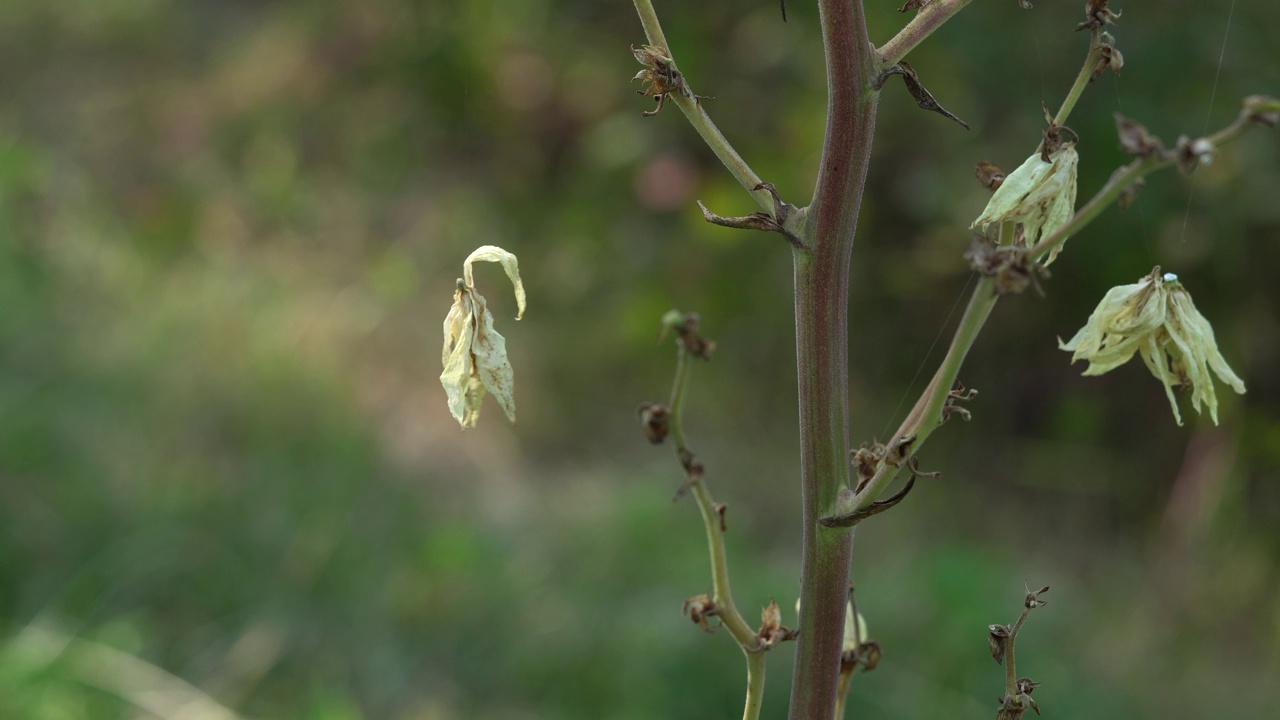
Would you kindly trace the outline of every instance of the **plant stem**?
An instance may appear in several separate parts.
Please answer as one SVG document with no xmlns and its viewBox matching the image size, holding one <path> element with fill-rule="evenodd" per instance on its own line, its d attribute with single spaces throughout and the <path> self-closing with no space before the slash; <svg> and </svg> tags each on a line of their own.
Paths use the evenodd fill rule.
<svg viewBox="0 0 1280 720">
<path fill-rule="evenodd" d="M 835 711 L 832 717 L 836 720 L 841 720 L 844 718 L 847 699 L 854 671 L 850 670 L 849 672 L 841 672 L 839 678 L 837 692 L 837 698 Z"/>
<path fill-rule="evenodd" d="M 867 34 L 861 0 L 819 0 L 827 73 L 828 97 L 827 127 L 814 197 L 801 230 L 807 248 L 793 250 L 801 458 L 803 525 L 800 636 L 797 644 L 789 719 L 831 718 L 835 707 L 852 546 L 851 530 L 821 528 L 818 520 L 835 505 L 840 490 L 847 485 L 850 469 L 848 453 L 848 309 L 849 263 L 870 153 L 878 95 L 870 86 L 876 61 Z"/>
<path fill-rule="evenodd" d="M 689 488 L 697 503 L 704 525 L 709 551 L 713 583 L 713 600 L 719 607 L 718 617 L 745 654 L 747 662 L 748 678 L 747 696 L 744 711 L 744 720 L 756 720 L 759 716 L 765 680 L 764 654 L 755 633 L 737 609 L 732 596 L 720 514 L 703 478 L 690 475 Z M 682 415 L 690 370 L 690 355 L 682 345 L 677 350 L 677 364 L 670 403 L 669 432 L 678 456 L 682 457 L 690 453 L 683 430 Z"/>
<path fill-rule="evenodd" d="M 766 190 L 756 188 L 763 182 L 726 139 L 695 97 L 672 92 L 667 100 L 675 103 L 711 150 L 737 180 L 766 212 L 773 212 L 773 196 Z M 657 17 L 651 0 L 632 0 L 650 44 L 663 48 L 670 57 L 674 58 Z"/>
<path fill-rule="evenodd" d="M 942 422 L 941 409 L 956 380 L 960 367 L 999 298 L 994 291 L 994 278 L 982 277 L 973 292 L 944 360 L 911 412 L 890 441 L 890 446 L 898 439 L 912 434 L 916 436 L 911 449 L 916 450 Z M 845 510 L 849 512 L 868 508 L 896 477 L 901 469 L 881 461 L 872 477 L 857 497 L 857 504 Z"/>
<path fill-rule="evenodd" d="M 877 53 L 882 68 L 895 65 L 943 24 L 971 2 L 971 0 L 937 0 L 919 10 L 914 18 L 895 36 L 878 49 Z"/>
<path fill-rule="evenodd" d="M 1006 685 L 1006 696 L 1013 696 L 1017 694 L 1017 676 L 1015 658 L 1015 650 L 1017 634 L 1033 608 L 1026 607 L 1012 628 L 1007 642 L 1005 655 Z"/>
<path fill-rule="evenodd" d="M 1091 33 L 1089 50 L 1083 65 L 1073 85 L 1069 91 L 1053 121 L 1054 127 L 1064 124 L 1090 80 L 1100 58 L 1100 45 L 1101 29 L 1094 29 Z"/>
<path fill-rule="evenodd" d="M 747 693 L 744 707 L 743 720 L 758 720 L 761 710 L 765 678 L 765 653 L 757 651 L 748 651 L 744 649 L 746 655 L 748 667 L 748 680 Z"/>
</svg>

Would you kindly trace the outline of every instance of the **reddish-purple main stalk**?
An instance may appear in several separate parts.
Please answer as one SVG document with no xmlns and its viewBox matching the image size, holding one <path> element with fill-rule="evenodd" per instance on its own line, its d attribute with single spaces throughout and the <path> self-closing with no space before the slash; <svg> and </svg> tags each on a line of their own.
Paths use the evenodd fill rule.
<svg viewBox="0 0 1280 720">
<path fill-rule="evenodd" d="M 793 720 L 831 720 L 835 705 L 852 546 L 852 530 L 820 528 L 818 519 L 833 509 L 839 490 L 847 485 L 849 475 L 848 406 L 848 301 L 849 263 L 870 153 L 878 95 L 870 84 L 876 70 L 861 0 L 819 0 L 827 70 L 829 99 L 826 133 L 816 190 L 805 219 L 802 238 L 808 249 L 794 252 L 794 268 L 803 506 L 802 610 L 789 716 Z"/>
</svg>

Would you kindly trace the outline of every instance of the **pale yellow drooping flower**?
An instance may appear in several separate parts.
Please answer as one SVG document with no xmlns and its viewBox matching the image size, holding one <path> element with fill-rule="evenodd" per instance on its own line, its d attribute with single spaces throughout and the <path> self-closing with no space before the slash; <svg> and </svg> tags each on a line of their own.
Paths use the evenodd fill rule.
<svg viewBox="0 0 1280 720">
<path fill-rule="evenodd" d="M 510 420 L 515 423 L 514 383 L 513 371 L 506 354 L 505 338 L 493 328 L 493 318 L 483 297 L 475 290 L 472 266 L 477 261 L 499 262 L 514 286 L 518 309 L 517 321 L 522 318 L 526 305 L 526 296 L 520 276 L 516 256 L 497 246 L 481 246 L 464 261 L 464 278 L 459 280 L 452 305 L 443 323 L 442 373 L 440 379 L 446 392 L 451 413 L 463 428 L 475 427 L 482 403 L 486 393 L 492 393 Z"/>
<path fill-rule="evenodd" d="M 1183 423 L 1172 389 L 1174 385 L 1191 386 L 1193 407 L 1199 412 L 1203 402 L 1207 406 L 1214 423 L 1218 422 L 1218 403 L 1210 370 L 1239 394 L 1245 393 L 1244 383 L 1228 366 L 1218 349 L 1212 327 L 1196 308 L 1189 294 L 1172 273 L 1162 274 L 1158 267 L 1137 283 L 1113 288 L 1106 294 L 1085 325 L 1069 342 L 1059 344 L 1061 349 L 1073 352 L 1072 362 L 1084 358 L 1090 363 L 1083 375 L 1100 375 L 1128 361 L 1138 352 L 1154 376 L 1163 383 L 1178 425 Z"/>
<path fill-rule="evenodd" d="M 1077 174 L 1078 156 L 1073 143 L 1064 142 L 1050 155 L 1047 163 L 1038 151 L 1007 176 L 992 196 L 982 214 L 971 224 L 971 228 L 980 225 L 984 233 L 990 224 L 1008 222 L 1022 224 L 1026 243 L 1031 246 L 1069 221 L 1073 217 L 1077 190 Z M 1050 253 L 1044 264 L 1052 263 L 1062 246 L 1058 244 Z"/>
</svg>

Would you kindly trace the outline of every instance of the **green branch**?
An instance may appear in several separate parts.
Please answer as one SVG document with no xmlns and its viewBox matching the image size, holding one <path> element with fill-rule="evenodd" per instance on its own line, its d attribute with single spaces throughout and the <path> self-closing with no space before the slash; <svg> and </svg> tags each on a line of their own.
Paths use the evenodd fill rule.
<svg viewBox="0 0 1280 720">
<path fill-rule="evenodd" d="M 767 213 L 774 209 L 773 196 L 766 190 L 760 188 L 762 181 L 726 139 L 706 112 L 698 98 L 690 91 L 687 95 L 680 93 L 672 93 L 669 99 L 676 104 L 707 145 L 741 185 Z M 652 4 L 651 0 L 634 0 L 634 5 L 643 27 L 649 44 L 663 49 L 669 57 L 673 57 Z"/>
<path fill-rule="evenodd" d="M 732 597 L 726 553 L 723 539 L 722 518 L 700 472 L 690 471 L 686 463 L 689 489 L 698 506 L 703 522 L 708 544 L 713 582 L 713 600 L 718 607 L 717 616 L 746 655 L 748 670 L 748 685 L 743 720 L 755 720 L 759 716 L 765 680 L 764 654 L 758 637 L 737 609 Z M 669 431 L 678 457 L 685 463 L 692 457 L 683 430 L 682 417 L 690 366 L 690 354 L 681 343 L 677 352 L 677 365 L 670 403 Z"/>
<path fill-rule="evenodd" d="M 892 67 L 900 61 L 913 49 L 920 44 L 948 20 L 973 0 L 936 0 L 918 11 L 915 17 L 895 36 L 877 50 L 877 55 L 882 68 Z"/>
</svg>

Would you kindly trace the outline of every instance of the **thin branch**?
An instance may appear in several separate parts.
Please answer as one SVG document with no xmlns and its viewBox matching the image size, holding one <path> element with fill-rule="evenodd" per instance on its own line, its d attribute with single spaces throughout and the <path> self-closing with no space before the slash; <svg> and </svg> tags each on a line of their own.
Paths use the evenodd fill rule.
<svg viewBox="0 0 1280 720">
<path fill-rule="evenodd" d="M 1112 177 L 1102 189 L 1066 223 L 1043 238 L 1029 251 L 1032 256 L 1038 258 L 1048 253 L 1098 216 L 1127 189 L 1150 173 L 1177 164 L 1177 157 L 1171 154 L 1164 156 L 1153 155 L 1145 158 L 1137 158 Z M 1203 139 L 1215 149 L 1239 136 L 1253 124 L 1246 113 L 1242 113 L 1235 121 L 1218 132 Z"/>
<path fill-rule="evenodd" d="M 699 99 L 690 92 L 688 96 L 674 92 L 668 98 L 678 106 L 694 128 L 717 157 L 760 206 L 767 211 L 773 209 L 773 199 L 767 191 L 758 188 L 764 183 L 726 139 L 703 108 Z M 645 32 L 649 44 L 662 48 L 671 56 L 671 52 L 653 6 L 651 0 L 634 0 L 634 5 Z"/>
<path fill-rule="evenodd" d="M 936 0 L 919 10 L 914 18 L 895 36 L 877 50 L 878 59 L 882 67 L 889 67 L 897 64 L 913 49 L 921 43 L 948 20 L 971 2 L 971 0 Z"/>
<path fill-rule="evenodd" d="M 1074 108 L 1085 87 L 1089 84 L 1101 55 L 1101 27 L 1092 30 L 1089 49 L 1080 72 L 1064 100 L 1058 112 L 1053 119 L 1054 127 L 1063 125 Z"/>
<path fill-rule="evenodd" d="M 720 608 L 718 616 L 735 640 L 749 654 L 759 650 L 759 642 L 755 633 L 736 608 L 732 596 L 722 530 L 716 505 L 699 471 L 695 472 L 689 471 L 688 485 L 697 503 L 704 523 L 710 556 L 715 602 Z M 678 349 L 676 371 L 670 406 L 670 433 L 678 458 L 692 457 L 683 431 L 682 416 L 690 365 L 688 352 L 682 344 Z"/>
</svg>

